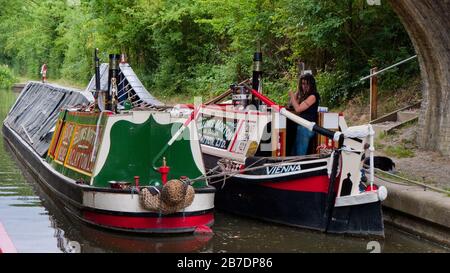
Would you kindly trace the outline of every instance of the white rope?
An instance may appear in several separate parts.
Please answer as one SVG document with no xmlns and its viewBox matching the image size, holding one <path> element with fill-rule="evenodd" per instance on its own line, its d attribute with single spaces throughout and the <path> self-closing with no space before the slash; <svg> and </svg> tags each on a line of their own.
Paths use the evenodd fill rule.
<svg viewBox="0 0 450 273">
<path fill-rule="evenodd" d="M 399 65 L 417 57 L 417 55 L 415 55 L 408 58 L 390 66 L 381 70 L 376 72 L 376 73 L 371 74 L 360 79 L 359 81 L 362 81 L 366 79 L 370 78 L 383 72 Z"/>
</svg>

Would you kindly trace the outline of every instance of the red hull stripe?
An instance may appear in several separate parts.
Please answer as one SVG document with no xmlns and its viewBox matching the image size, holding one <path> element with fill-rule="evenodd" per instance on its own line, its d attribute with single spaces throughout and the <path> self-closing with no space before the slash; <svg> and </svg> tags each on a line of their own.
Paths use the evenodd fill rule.
<svg viewBox="0 0 450 273">
<path fill-rule="evenodd" d="M 317 192 L 328 193 L 329 178 L 325 175 L 321 176 L 316 176 L 282 182 L 265 182 L 261 184 L 264 186 L 269 187 L 277 189 L 292 191 L 311 192 Z"/>
<path fill-rule="evenodd" d="M 178 229 L 195 227 L 201 225 L 208 225 L 215 219 L 212 212 L 201 215 L 173 217 L 139 217 L 115 215 L 102 214 L 85 210 L 84 214 L 84 218 L 89 221 L 104 226 L 128 229 Z"/>
</svg>

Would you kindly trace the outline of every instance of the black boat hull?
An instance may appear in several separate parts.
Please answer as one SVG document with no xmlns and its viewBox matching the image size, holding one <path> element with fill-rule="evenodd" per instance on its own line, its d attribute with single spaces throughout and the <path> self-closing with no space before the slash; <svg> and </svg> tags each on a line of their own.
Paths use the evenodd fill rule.
<svg viewBox="0 0 450 273">
<path fill-rule="evenodd" d="M 223 179 L 218 179 L 211 183 L 217 190 L 215 197 L 215 207 L 224 211 L 240 215 L 286 225 L 316 230 L 329 233 L 361 235 L 366 236 L 371 235 L 384 237 L 384 228 L 381 201 L 345 206 L 332 206 L 331 212 L 327 213 L 326 208 L 328 196 L 329 180 L 326 168 L 300 174 L 258 175 L 260 176 L 240 174 Z M 210 162 L 217 162 L 218 158 L 209 155 L 205 155 L 209 162 L 206 167 L 212 170 L 213 164 Z M 337 192 L 338 184 L 333 191 Z"/>
</svg>

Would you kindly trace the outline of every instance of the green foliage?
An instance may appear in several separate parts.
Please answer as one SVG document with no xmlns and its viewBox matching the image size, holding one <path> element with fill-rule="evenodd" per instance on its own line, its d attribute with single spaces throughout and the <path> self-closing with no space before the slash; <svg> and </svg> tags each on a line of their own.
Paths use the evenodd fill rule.
<svg viewBox="0 0 450 273">
<path fill-rule="evenodd" d="M 6 65 L 0 65 L 0 89 L 7 89 L 11 87 L 15 82 L 16 80 L 10 68 Z"/>
<path fill-rule="evenodd" d="M 107 62 L 109 53 L 126 53 L 129 61 L 151 93 L 163 98 L 198 96 L 210 97 L 227 89 L 230 84 L 251 77 L 252 57 L 258 42 L 263 50 L 264 92 L 280 103 L 287 101 L 287 90 L 295 89 L 297 61 L 301 60 L 316 75 L 323 106 L 335 106 L 347 100 L 368 87 L 367 82 L 360 84 L 357 79 L 368 74 L 369 69 L 374 66 L 382 68 L 414 54 L 413 48 L 400 22 L 387 3 L 379 6 L 368 6 L 365 0 L 330 1 L 318 0 L 257 0 L 253 1 L 231 0 L 154 0 L 150 1 L 138 0 L 83 0 L 79 1 L 51 0 L 34 1 L 0 0 L 2 7 L 0 11 L 0 62 L 8 64 L 21 76 L 38 77 L 41 63 L 47 61 L 50 80 L 61 77 L 84 85 L 93 73 L 93 48 L 100 48 L 102 61 Z M 407 82 L 410 77 L 418 74 L 417 63 L 411 62 L 383 75 L 380 81 L 380 90 L 394 88 Z"/>
<path fill-rule="evenodd" d="M 295 89 L 290 82 L 284 79 L 269 82 L 265 82 L 263 86 L 264 94 L 271 98 L 275 102 L 281 105 L 285 105 L 287 104 L 289 100 L 288 91 L 290 90 L 294 91 Z"/>
<path fill-rule="evenodd" d="M 318 73 L 316 78 L 317 84 L 317 88 L 321 96 L 322 101 L 324 102 L 323 105 L 331 107 L 331 106 L 339 104 L 349 98 L 350 86 L 345 85 L 348 74 L 342 71 L 337 70 L 332 72 L 326 71 Z"/>
<path fill-rule="evenodd" d="M 387 156 L 390 156 L 398 158 L 403 158 L 414 157 L 415 154 L 414 151 L 408 148 L 404 145 L 403 144 L 399 144 L 399 145 L 392 146 L 390 145 L 384 148 L 384 152 L 385 152 Z"/>
</svg>

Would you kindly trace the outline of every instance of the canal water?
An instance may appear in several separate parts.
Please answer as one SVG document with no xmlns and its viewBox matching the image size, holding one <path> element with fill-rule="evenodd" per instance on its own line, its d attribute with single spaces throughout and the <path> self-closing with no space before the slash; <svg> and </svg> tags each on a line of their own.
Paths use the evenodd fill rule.
<svg viewBox="0 0 450 273">
<path fill-rule="evenodd" d="M 141 236 L 133 236 L 99 229 L 83 224 L 66 213 L 59 204 L 44 191 L 16 158 L 2 136 L 0 140 L 0 220 L 18 252 L 87 252 L 92 253 L 115 252 L 228 252 L 238 253 L 249 252 L 267 253 L 271 252 L 300 253 L 368 252 L 379 251 L 386 253 L 421 252 L 449 252 L 449 250 L 401 231 L 386 224 L 386 239 L 358 238 L 350 236 L 331 235 L 244 218 L 218 211 L 215 215 L 214 235 Z M 0 89 L 0 121 L 3 121 L 19 93 Z"/>
</svg>

